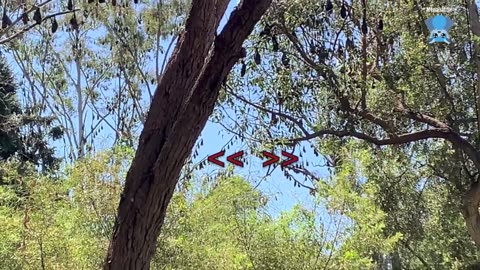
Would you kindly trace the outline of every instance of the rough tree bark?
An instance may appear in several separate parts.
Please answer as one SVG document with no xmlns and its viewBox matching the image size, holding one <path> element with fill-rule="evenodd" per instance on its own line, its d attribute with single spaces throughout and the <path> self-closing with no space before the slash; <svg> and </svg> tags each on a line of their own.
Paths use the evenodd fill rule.
<svg viewBox="0 0 480 270">
<path fill-rule="evenodd" d="M 148 116 L 145 122 L 136 154 L 126 178 L 125 186 L 120 202 L 116 221 L 105 264 L 103 269 L 149 269 L 151 257 L 154 255 L 157 239 L 165 217 L 167 207 L 172 196 L 184 163 L 213 110 L 221 85 L 236 62 L 246 54 L 241 45 L 252 31 L 255 25 L 271 4 L 271 0 L 243 0 L 233 12 L 221 33 L 216 37 L 216 31 L 228 4 L 229 0 L 193 0 L 189 16 L 185 28 L 155 92 Z"/>
<path fill-rule="evenodd" d="M 469 190 L 463 195 L 463 215 L 465 219 L 467 230 L 474 241 L 477 248 L 480 249 L 480 215 L 479 211 L 480 199 L 480 184 L 476 182 L 471 185 Z M 480 23 L 479 19 L 478 8 L 475 1 L 469 1 L 468 12 L 468 16 L 470 28 L 471 31 L 477 38 L 480 37 Z M 480 53 L 480 47 L 477 41 L 474 41 L 474 53 L 478 56 L 473 58 L 476 66 L 477 78 L 476 90 L 477 94 L 477 119 L 479 119 L 480 110 L 480 81 L 477 76 L 480 76 L 480 61 L 478 57 Z M 478 170 L 480 171 L 480 162 L 473 161 Z M 477 124 L 480 129 L 480 120 L 476 120 L 479 122 Z M 477 150 L 476 155 L 480 156 Z"/>
<path fill-rule="evenodd" d="M 466 225 L 468 232 L 472 238 L 478 248 L 480 248 L 480 216 L 479 212 L 480 196 L 480 187 L 479 182 L 472 184 L 471 188 L 466 192 L 463 198 L 463 215 L 465 219 Z"/>
</svg>

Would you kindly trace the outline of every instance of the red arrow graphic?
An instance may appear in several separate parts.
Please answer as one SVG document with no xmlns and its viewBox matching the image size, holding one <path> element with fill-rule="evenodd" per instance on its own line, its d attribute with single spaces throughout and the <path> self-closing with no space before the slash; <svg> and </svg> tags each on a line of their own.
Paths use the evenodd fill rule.
<svg viewBox="0 0 480 270">
<path fill-rule="evenodd" d="M 298 161 L 299 159 L 298 157 L 294 155 L 284 151 L 282 151 L 282 155 L 287 157 L 290 159 L 288 160 L 287 160 L 283 162 L 282 162 L 281 166 L 284 167 L 285 167 L 289 165 Z"/>
<path fill-rule="evenodd" d="M 270 165 L 279 161 L 279 157 L 272 153 L 265 151 L 261 152 L 270 159 L 269 160 L 264 162 L 263 165 L 263 167 L 265 167 Z"/>
<path fill-rule="evenodd" d="M 221 151 L 219 152 L 214 154 L 208 157 L 207 160 L 210 162 L 220 166 L 223 167 L 225 166 L 224 162 L 217 160 L 217 158 L 223 156 L 225 153 L 225 151 Z"/>
<path fill-rule="evenodd" d="M 238 166 L 242 167 L 244 166 L 242 161 L 236 159 L 244 155 L 244 151 L 240 151 L 227 157 L 227 161 L 228 161 L 233 164 Z"/>
</svg>

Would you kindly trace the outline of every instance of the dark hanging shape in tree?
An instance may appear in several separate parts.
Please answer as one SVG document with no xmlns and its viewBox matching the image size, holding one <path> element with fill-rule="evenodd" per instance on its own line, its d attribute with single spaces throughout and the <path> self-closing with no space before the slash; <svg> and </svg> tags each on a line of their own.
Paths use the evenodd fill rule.
<svg viewBox="0 0 480 270">
<path fill-rule="evenodd" d="M 260 65 L 261 63 L 261 57 L 259 53 L 258 49 L 255 49 L 255 51 L 254 60 L 257 65 Z"/>
<path fill-rule="evenodd" d="M 287 55 L 285 54 L 287 53 L 283 53 L 281 60 L 283 65 L 287 68 L 289 68 L 289 59 Z"/>
<path fill-rule="evenodd" d="M 377 29 L 380 31 L 383 31 L 384 23 L 383 25 L 383 21 L 381 18 L 378 23 Z"/>
<path fill-rule="evenodd" d="M 388 43 L 389 45 L 393 45 L 394 43 L 394 38 L 393 37 L 389 37 L 388 39 Z"/>
<path fill-rule="evenodd" d="M 342 46 L 340 44 L 338 48 L 338 53 L 340 57 L 343 56 L 344 52 L 344 50 Z"/>
<path fill-rule="evenodd" d="M 367 25 L 366 20 L 364 17 L 362 21 L 362 27 L 361 25 L 362 32 L 363 34 L 367 34 L 368 33 L 368 29 Z"/>
<path fill-rule="evenodd" d="M 105 3 L 105 0 L 99 0 L 99 3 Z"/>
<path fill-rule="evenodd" d="M 327 13 L 331 13 L 333 9 L 333 5 L 331 1 L 332 0 L 327 0 L 325 6 L 325 10 Z"/>
<path fill-rule="evenodd" d="M 354 48 L 354 44 L 352 40 L 349 38 L 346 39 L 346 43 L 345 45 L 348 50 L 350 50 Z"/>
<path fill-rule="evenodd" d="M 11 25 L 12 25 L 12 21 L 11 20 L 8 16 L 5 11 L 4 11 L 2 19 L 2 29 L 6 28 Z"/>
<path fill-rule="evenodd" d="M 139 0 L 134 0 L 134 3 L 137 4 L 139 3 Z"/>
<path fill-rule="evenodd" d="M 88 0 L 89 5 L 90 4 L 94 2 L 96 0 Z"/>
<path fill-rule="evenodd" d="M 116 6 L 117 4 L 116 0 L 112 0 L 112 6 Z"/>
<path fill-rule="evenodd" d="M 71 11 L 72 9 L 73 11 L 73 4 L 72 0 L 68 0 L 67 5 L 67 9 Z"/>
<path fill-rule="evenodd" d="M 274 52 L 278 52 L 279 50 L 279 45 L 277 40 L 275 36 L 272 36 L 272 46 L 273 46 L 272 48 Z"/>
<path fill-rule="evenodd" d="M 244 61 L 242 61 L 241 73 L 241 77 L 243 77 L 246 73 L 246 66 Z"/>
<path fill-rule="evenodd" d="M 25 25 L 28 24 L 29 18 L 27 13 L 23 13 L 22 16 L 22 21 Z"/>
<path fill-rule="evenodd" d="M 308 23 L 306 24 L 310 27 L 313 27 L 318 26 L 317 20 L 315 15 L 313 14 L 311 14 L 307 20 Z"/>
<path fill-rule="evenodd" d="M 340 10 L 340 14 L 341 18 L 345 19 L 347 16 L 347 10 L 344 3 L 343 2 Z"/>
<path fill-rule="evenodd" d="M 76 15 L 74 14 L 70 21 L 70 23 L 72 27 L 72 29 L 77 30 L 79 29 L 79 25 L 76 18 Z"/>
<path fill-rule="evenodd" d="M 272 114 L 271 117 L 272 124 L 275 125 L 278 123 L 278 119 L 276 115 L 277 114 Z"/>
<path fill-rule="evenodd" d="M 33 20 L 34 18 L 34 20 L 37 24 L 41 24 L 42 20 L 42 18 L 40 8 L 37 7 L 34 13 Z"/>
<path fill-rule="evenodd" d="M 260 36 L 270 36 L 271 32 L 271 26 L 267 24 L 268 25 L 265 25 L 264 29 L 261 31 Z"/>
<path fill-rule="evenodd" d="M 56 32 L 58 28 L 58 24 L 54 16 L 52 20 L 52 25 L 51 29 L 52 33 L 55 33 Z"/>
</svg>

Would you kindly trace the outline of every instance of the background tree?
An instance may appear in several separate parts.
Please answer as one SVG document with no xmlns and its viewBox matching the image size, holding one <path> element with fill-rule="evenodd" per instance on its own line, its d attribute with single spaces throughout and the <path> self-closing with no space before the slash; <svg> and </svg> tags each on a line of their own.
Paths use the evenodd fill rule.
<svg viewBox="0 0 480 270">
<path fill-rule="evenodd" d="M 58 139 L 61 135 L 61 130 L 52 126 L 53 117 L 43 117 L 32 114 L 32 107 L 28 104 L 22 105 L 18 100 L 19 89 L 4 57 L 0 57 L 0 113 L 1 117 L 0 122 L 0 156 L 3 161 L 15 156 L 21 161 L 33 163 L 44 170 L 54 168 L 58 161 L 54 154 L 54 149 L 47 144 L 49 139 Z"/>
<path fill-rule="evenodd" d="M 9 58 L 14 60 L 15 67 L 21 74 L 27 89 L 23 98 L 30 104 L 35 104 L 36 114 L 56 114 L 55 124 L 61 127 L 64 133 L 61 154 L 69 161 L 81 158 L 90 153 L 121 143 L 132 145 L 136 144 L 136 135 L 141 129 L 146 116 L 146 112 L 154 91 L 153 86 L 163 71 L 166 61 L 184 19 L 186 1 L 154 1 L 146 3 L 134 3 L 130 1 L 112 1 L 107 3 L 94 1 L 76 2 L 70 0 L 72 13 L 59 17 L 53 17 L 32 29 L 20 39 L 6 44 Z M 44 12 L 54 12 L 65 7 L 55 3 L 44 6 Z"/>
</svg>

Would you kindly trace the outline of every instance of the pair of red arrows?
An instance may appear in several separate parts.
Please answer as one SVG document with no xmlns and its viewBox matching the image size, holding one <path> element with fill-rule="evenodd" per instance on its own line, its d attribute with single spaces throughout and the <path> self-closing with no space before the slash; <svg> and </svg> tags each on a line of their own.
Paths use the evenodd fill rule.
<svg viewBox="0 0 480 270">
<path fill-rule="evenodd" d="M 240 151 L 227 157 L 227 161 L 233 164 L 238 166 L 243 167 L 244 165 L 242 161 L 236 160 L 244 155 L 244 151 Z M 262 163 L 264 168 L 265 167 L 277 162 L 280 160 L 280 157 L 272 153 L 266 151 L 262 151 L 263 155 L 264 155 L 270 159 Z M 221 151 L 208 157 L 208 161 L 217 165 L 223 167 L 225 166 L 224 162 L 220 161 L 217 159 L 225 154 L 225 151 Z M 298 157 L 294 155 L 284 151 L 282 151 L 282 155 L 288 157 L 289 159 L 282 162 L 281 164 L 282 168 L 287 166 L 298 161 Z"/>
<path fill-rule="evenodd" d="M 243 162 L 236 159 L 244 155 L 244 151 L 240 151 L 227 157 L 227 161 L 235 165 L 242 167 L 244 166 Z M 208 157 L 208 161 L 215 164 L 220 166 L 223 167 L 225 166 L 224 162 L 217 160 L 217 159 L 225 154 L 225 151 L 221 151 L 219 152 L 214 154 Z"/>
<path fill-rule="evenodd" d="M 281 167 L 285 167 L 298 161 L 299 160 L 298 157 L 285 151 L 283 151 L 280 153 L 284 156 L 288 157 L 289 159 L 284 161 L 281 163 Z M 279 161 L 280 157 L 272 153 L 265 151 L 261 152 L 270 159 L 269 160 L 265 162 L 263 162 L 263 167 L 269 166 L 270 165 Z"/>
</svg>

